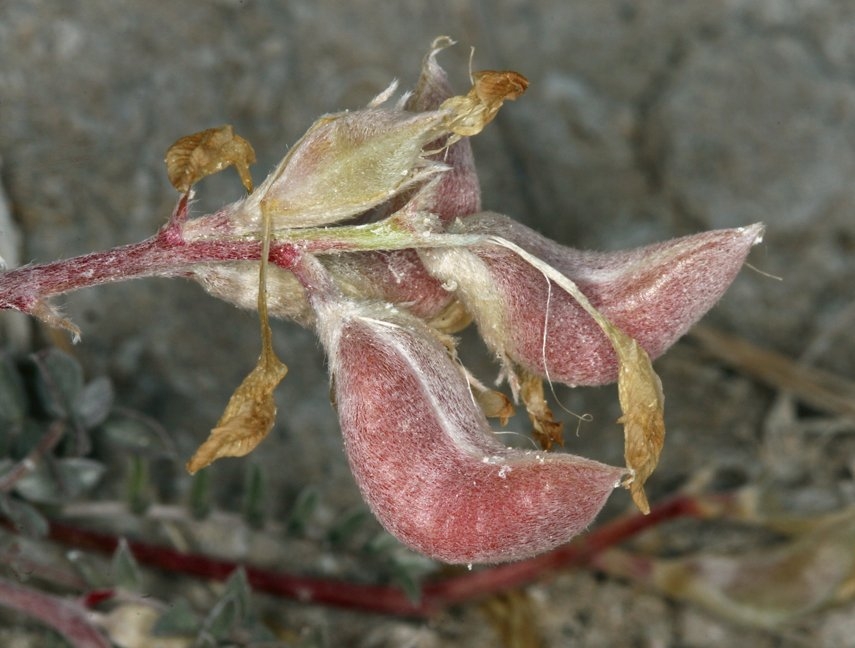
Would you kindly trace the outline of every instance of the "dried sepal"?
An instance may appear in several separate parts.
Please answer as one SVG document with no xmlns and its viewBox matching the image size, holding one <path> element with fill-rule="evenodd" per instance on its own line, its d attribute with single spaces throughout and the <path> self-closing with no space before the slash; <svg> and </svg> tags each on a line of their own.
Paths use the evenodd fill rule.
<svg viewBox="0 0 855 648">
<path fill-rule="evenodd" d="M 169 180 L 179 192 L 186 193 L 197 182 L 207 176 L 234 165 L 247 192 L 252 192 L 253 184 L 249 168 L 256 160 L 255 152 L 249 142 L 234 133 L 232 125 L 224 125 L 219 127 L 208 129 L 180 138 L 168 149 L 165 159 Z"/>
<path fill-rule="evenodd" d="M 359 215 L 428 180 L 446 168 L 443 164 L 427 160 L 423 153 L 423 147 L 445 132 L 443 125 L 444 114 L 440 112 L 409 113 L 399 110 L 376 107 L 367 109 L 328 115 L 316 121 L 259 189 L 260 212 L 270 214 L 275 224 L 281 227 L 307 227 L 331 224 Z M 258 210 L 248 209 L 242 213 L 246 226 L 257 228 Z"/>
<path fill-rule="evenodd" d="M 197 450 L 185 467 L 192 474 L 209 465 L 219 458 L 244 456 L 253 450 L 269 433 L 275 421 L 276 407 L 273 395 L 274 390 L 287 373 L 287 367 L 275 357 L 265 359 L 263 355 L 257 365 L 234 392 L 217 425 L 211 432 L 208 438 Z"/>
<path fill-rule="evenodd" d="M 452 112 L 445 125 L 454 134 L 448 142 L 452 143 L 461 137 L 477 135 L 494 119 L 505 100 L 515 100 L 525 92 L 528 86 L 528 80 L 518 72 L 485 70 L 473 73 L 473 86 L 466 95 L 450 97 L 439 108 Z"/>
<path fill-rule="evenodd" d="M 264 222 L 261 259 L 259 264 L 257 306 L 259 315 L 262 345 L 262 351 L 255 367 L 234 392 L 217 425 L 187 464 L 186 469 L 192 474 L 223 457 L 244 456 L 253 450 L 271 431 L 275 422 L 276 408 L 273 392 L 287 373 L 287 366 L 279 360 L 272 347 L 272 338 L 267 305 L 267 273 L 270 248 L 271 222 L 269 216 L 265 216 Z"/>
<path fill-rule="evenodd" d="M 498 419 L 500 424 L 504 426 L 508 423 L 509 419 L 515 415 L 515 409 L 511 399 L 501 392 L 489 388 L 466 370 L 465 374 L 474 398 L 477 403 L 486 417 Z"/>
<path fill-rule="evenodd" d="M 79 342 L 81 338 L 81 329 L 67 318 L 62 315 L 58 308 L 45 299 L 37 301 L 28 312 L 42 322 L 50 327 L 63 329 L 71 335 L 73 343 Z"/>
<path fill-rule="evenodd" d="M 618 385 L 619 400 L 623 414 L 617 421 L 624 426 L 625 446 L 625 463 L 631 474 L 623 483 L 630 491 L 634 503 L 645 515 L 651 511 L 643 488 L 644 484 L 656 468 L 665 438 L 664 411 L 664 395 L 660 379 L 653 369 L 649 357 L 636 341 L 614 327 L 610 327 L 609 336 L 619 354 L 620 362 Z"/>
<path fill-rule="evenodd" d="M 533 428 L 533 436 L 543 450 L 550 450 L 554 444 L 564 446 L 563 429 L 563 423 L 556 420 L 545 399 L 542 379 L 538 376 L 525 372 L 520 372 L 520 396 L 525 404 L 528 415 Z"/>
</svg>

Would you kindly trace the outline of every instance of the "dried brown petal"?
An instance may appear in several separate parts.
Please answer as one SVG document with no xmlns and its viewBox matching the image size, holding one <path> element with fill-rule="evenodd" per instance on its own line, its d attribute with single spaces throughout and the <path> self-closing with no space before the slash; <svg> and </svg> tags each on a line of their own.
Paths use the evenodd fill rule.
<svg viewBox="0 0 855 648">
<path fill-rule="evenodd" d="M 264 214 L 261 258 L 259 266 L 257 303 L 261 332 L 262 350 L 257 364 L 233 394 L 217 426 L 187 464 L 186 469 L 192 474 L 220 458 L 228 456 L 244 456 L 253 450 L 270 432 L 275 422 L 276 408 L 273 392 L 287 373 L 287 366 L 280 361 L 273 350 L 267 303 L 267 274 L 270 250 L 271 220 L 269 214 Z"/>
<path fill-rule="evenodd" d="M 234 392 L 220 420 L 207 439 L 198 449 L 186 466 L 187 470 L 192 474 L 209 465 L 218 458 L 243 456 L 249 453 L 265 438 L 272 428 L 275 420 L 276 410 L 273 391 L 287 373 L 287 367 L 275 358 L 268 362 L 261 361 Z"/>
<path fill-rule="evenodd" d="M 556 420 L 545 399 L 542 379 L 537 376 L 523 372 L 520 382 L 520 395 L 525 403 L 528 414 L 533 427 L 533 434 L 539 445 L 546 450 L 550 450 L 554 444 L 564 446 L 563 431 L 563 423 Z"/>
<path fill-rule="evenodd" d="M 473 85 L 468 94 L 464 96 L 454 96 L 442 103 L 441 108 L 453 112 L 446 125 L 457 138 L 476 135 L 482 131 L 484 127 L 492 121 L 505 100 L 515 100 L 524 93 L 528 86 L 528 81 L 523 75 L 513 71 L 495 71 L 488 70 L 473 73 Z"/>
<path fill-rule="evenodd" d="M 635 340 L 612 328 L 609 335 L 618 353 L 620 362 L 618 384 L 619 398 L 623 414 L 618 421 L 624 426 L 626 464 L 632 475 L 623 484 L 630 490 L 634 503 L 645 514 L 649 513 L 650 507 L 643 489 L 644 484 L 656 468 L 665 439 L 664 412 L 664 396 L 660 379 L 653 369 L 648 355 Z"/>
<path fill-rule="evenodd" d="M 526 90 L 529 83 L 526 77 L 515 71 L 498 71 L 486 70 L 473 73 L 474 84 L 472 90 L 485 105 L 493 106 L 498 110 L 504 100 L 517 100 Z"/>
<path fill-rule="evenodd" d="M 474 397 L 487 418 L 497 418 L 502 426 L 506 425 L 508 421 L 515 413 L 515 409 L 511 401 L 506 395 L 501 392 L 483 387 L 483 385 L 474 384 L 470 383 Z"/>
<path fill-rule="evenodd" d="M 181 193 L 185 193 L 202 178 L 234 165 L 244 186 L 250 192 L 254 189 L 248 166 L 256 162 L 255 152 L 247 140 L 235 134 L 231 125 L 224 125 L 219 127 L 208 129 L 180 138 L 168 150 L 165 159 L 169 180 Z"/>
</svg>

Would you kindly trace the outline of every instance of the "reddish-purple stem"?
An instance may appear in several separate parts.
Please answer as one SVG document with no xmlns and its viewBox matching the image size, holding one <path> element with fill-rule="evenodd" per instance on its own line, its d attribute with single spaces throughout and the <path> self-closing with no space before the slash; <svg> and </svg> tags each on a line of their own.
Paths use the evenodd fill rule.
<svg viewBox="0 0 855 648">
<path fill-rule="evenodd" d="M 0 578 L 0 605 L 18 612 L 23 615 L 35 618 L 56 631 L 75 648 L 111 648 L 111 643 L 88 621 L 85 609 L 77 603 L 65 600 L 34 589 L 22 586 Z"/>
<path fill-rule="evenodd" d="M 654 508 L 648 516 L 632 515 L 609 522 L 581 539 L 546 554 L 524 561 L 461 574 L 427 583 L 423 588 L 420 600 L 413 603 L 400 588 L 380 585 L 367 585 L 281 573 L 253 567 L 244 567 L 249 583 L 256 590 L 305 602 L 376 613 L 413 617 L 431 617 L 452 605 L 480 599 L 493 594 L 532 583 L 561 569 L 585 563 L 591 556 L 662 522 L 682 516 L 702 516 L 705 512 L 693 497 L 679 497 Z M 180 552 L 173 549 L 130 540 L 128 546 L 139 563 L 176 573 L 182 573 L 215 580 L 224 580 L 240 565 L 236 562 Z M 108 534 L 82 529 L 58 522 L 51 522 L 50 538 L 67 545 L 109 553 L 115 551 L 120 539 Z"/>
<path fill-rule="evenodd" d="M 170 221 L 154 236 L 143 241 L 41 265 L 31 265 L 0 273 L 0 310 L 10 308 L 30 313 L 51 296 L 102 284 L 149 276 L 174 277 L 189 273 L 193 266 L 201 263 L 258 260 L 261 254 L 261 242 L 250 240 L 228 240 L 228 231 L 220 213 L 191 220 L 194 232 L 208 232 L 213 236 L 209 239 L 185 240 L 184 228 L 187 223 L 187 195 L 179 201 Z M 296 254 L 292 243 L 271 243 L 270 261 L 286 268 Z"/>
<path fill-rule="evenodd" d="M 214 261 L 257 260 L 260 256 L 260 243 L 256 241 L 244 241 L 225 242 L 219 241 L 177 242 L 162 231 L 155 236 L 140 242 L 37 266 L 23 267 L 0 274 L 0 309 L 11 308 L 29 312 L 38 301 L 53 295 L 111 282 L 149 276 L 180 276 L 196 264 Z"/>
</svg>

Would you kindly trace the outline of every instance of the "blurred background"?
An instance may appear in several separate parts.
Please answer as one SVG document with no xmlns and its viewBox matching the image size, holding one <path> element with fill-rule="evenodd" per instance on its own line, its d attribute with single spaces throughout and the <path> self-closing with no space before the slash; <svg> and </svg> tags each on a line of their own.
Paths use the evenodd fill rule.
<svg viewBox="0 0 855 648">
<path fill-rule="evenodd" d="M 583 248 L 618 249 L 708 229 L 766 222 L 766 240 L 753 251 L 747 267 L 706 323 L 750 342 L 851 381 L 855 370 L 852 304 L 855 264 L 855 4 L 840 1 L 752 0 L 723 2 L 448 0 L 425 2 L 218 0 L 207 2 L 0 2 L 0 177 L 12 220 L 0 226 L 6 261 L 43 262 L 146 238 L 166 220 L 177 198 L 162 164 L 166 148 L 182 135 L 228 122 L 253 144 L 259 159 L 252 172 L 258 183 L 319 114 L 364 106 L 394 78 L 409 88 L 433 37 L 445 33 L 459 42 L 439 58 L 459 92 L 467 90 L 470 47 L 475 69 L 515 69 L 530 78 L 530 89 L 473 142 L 486 208 L 508 214 L 563 243 Z M 110 376 L 120 404 L 157 419 L 186 458 L 217 420 L 231 392 L 255 362 L 259 348 L 256 317 L 210 297 L 188 281 L 145 280 L 79 292 L 62 299 L 66 314 L 83 329 L 83 341 L 72 348 L 65 335 L 0 315 L 1 338 L 20 352 L 58 344 L 80 360 L 88 377 Z M 800 513 L 842 509 L 855 499 L 852 419 L 784 398 L 781 391 L 721 362 L 696 340 L 688 339 L 657 363 L 667 396 L 669 436 L 660 469 L 649 483 L 651 499 L 660 499 L 707 469 L 737 474 L 737 482 L 770 485 Z M 677 604 L 626 582 L 570 572 L 533 590 L 543 646 L 756 646 L 853 645 L 852 606 L 811 617 L 794 630 L 745 630 L 690 605 Z M 327 388 L 324 360 L 311 333 L 277 321 L 274 345 L 291 370 L 278 391 L 279 424 L 257 456 L 221 462 L 210 470 L 219 507 L 237 507 L 248 461 L 265 475 L 267 515 L 284 517 L 300 491 L 313 484 L 329 517 L 361 505 L 344 459 Z M 322 628 L 328 645 L 496 646 L 493 631 L 477 611 L 465 611 L 426 625 L 279 602 L 285 625 Z M 620 463 L 622 442 L 615 389 L 556 390 L 566 408 L 595 417 L 577 430 L 569 416 L 568 450 Z M 231 170 L 202 182 L 194 212 L 207 213 L 243 195 L 237 176 Z M 154 477 L 160 499 L 179 500 L 190 486 L 179 464 Z M 842 419 L 834 434 L 816 435 L 802 423 Z M 491 381 L 496 369 L 472 353 L 480 377 Z M 629 507 L 627 495 L 614 495 L 613 513 Z M 774 424 L 787 403 L 786 434 Z"/>
</svg>

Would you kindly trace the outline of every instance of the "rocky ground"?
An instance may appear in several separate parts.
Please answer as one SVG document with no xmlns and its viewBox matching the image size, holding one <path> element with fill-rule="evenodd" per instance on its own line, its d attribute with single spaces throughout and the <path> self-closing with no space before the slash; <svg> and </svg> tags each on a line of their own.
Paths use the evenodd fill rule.
<svg viewBox="0 0 855 648">
<path fill-rule="evenodd" d="M 205 3 L 0 1 L 0 152 L 3 187 L 22 238 L 19 260 L 41 262 L 143 239 L 162 225 L 176 200 L 162 162 L 165 149 L 181 135 L 228 122 L 257 149 L 259 179 L 321 113 L 362 106 L 394 78 L 410 85 L 433 36 L 448 33 L 460 43 L 441 58 L 460 90 L 466 89 L 470 45 L 476 68 L 518 69 L 530 79 L 530 90 L 474 142 L 486 207 L 512 216 L 560 241 L 583 248 L 617 249 L 699 231 L 765 221 L 768 233 L 733 287 L 706 322 L 750 342 L 846 379 L 855 379 L 852 292 L 855 269 L 855 5 L 845 1 L 735 0 L 724 2 L 623 1 L 538 3 L 504 0 L 419 2 L 223 0 Z M 657 363 L 667 394 L 668 445 L 649 487 L 654 499 L 663 498 L 707 469 L 722 470 L 775 493 L 783 509 L 801 514 L 843 509 L 855 501 L 855 426 L 841 414 L 804 401 L 795 387 L 774 386 L 724 362 L 690 337 Z M 158 419 L 186 458 L 217 419 L 228 396 L 258 356 L 255 316 L 210 298 L 190 282 L 147 280 L 80 292 L 64 300 L 66 313 L 83 329 L 83 342 L 71 349 L 90 376 L 110 375 L 121 403 Z M 526 592 L 534 613 L 530 645 L 567 646 L 855 646 L 855 610 L 849 602 L 769 630 L 745 626 L 624 581 L 585 570 L 562 574 Z M 323 358 L 311 334 L 287 323 L 275 323 L 275 347 L 292 369 L 279 393 L 279 427 L 253 462 L 267 476 L 270 515 L 284 516 L 298 491 L 316 485 L 328 518 L 360 504 L 343 456 L 327 389 Z M 269 600 L 294 636 L 316 629 L 322 646 L 495 646 L 497 630 L 482 610 L 472 606 L 425 624 Z M 567 408 L 594 415 L 568 443 L 572 451 L 619 463 L 618 403 L 613 389 L 557 391 Z M 668 549 L 747 550 L 741 536 L 686 524 L 665 533 Z M 207 180 L 195 209 L 199 214 L 235 199 L 243 191 L 231 171 Z M 221 506 L 235 508 L 246 465 L 234 460 L 213 468 Z M 3 339 L 23 350 L 51 343 L 69 347 L 64 336 L 37 327 L 15 334 L 7 323 Z M 179 498 L 189 481 L 177 471 L 169 474 L 163 498 Z M 334 557 L 326 549 L 293 569 L 319 572 Z M 628 506 L 628 497 L 618 493 L 611 515 Z M 30 625 L 5 629 L 23 642 Z M 3 255 L 12 259 L 7 225 Z"/>
</svg>

